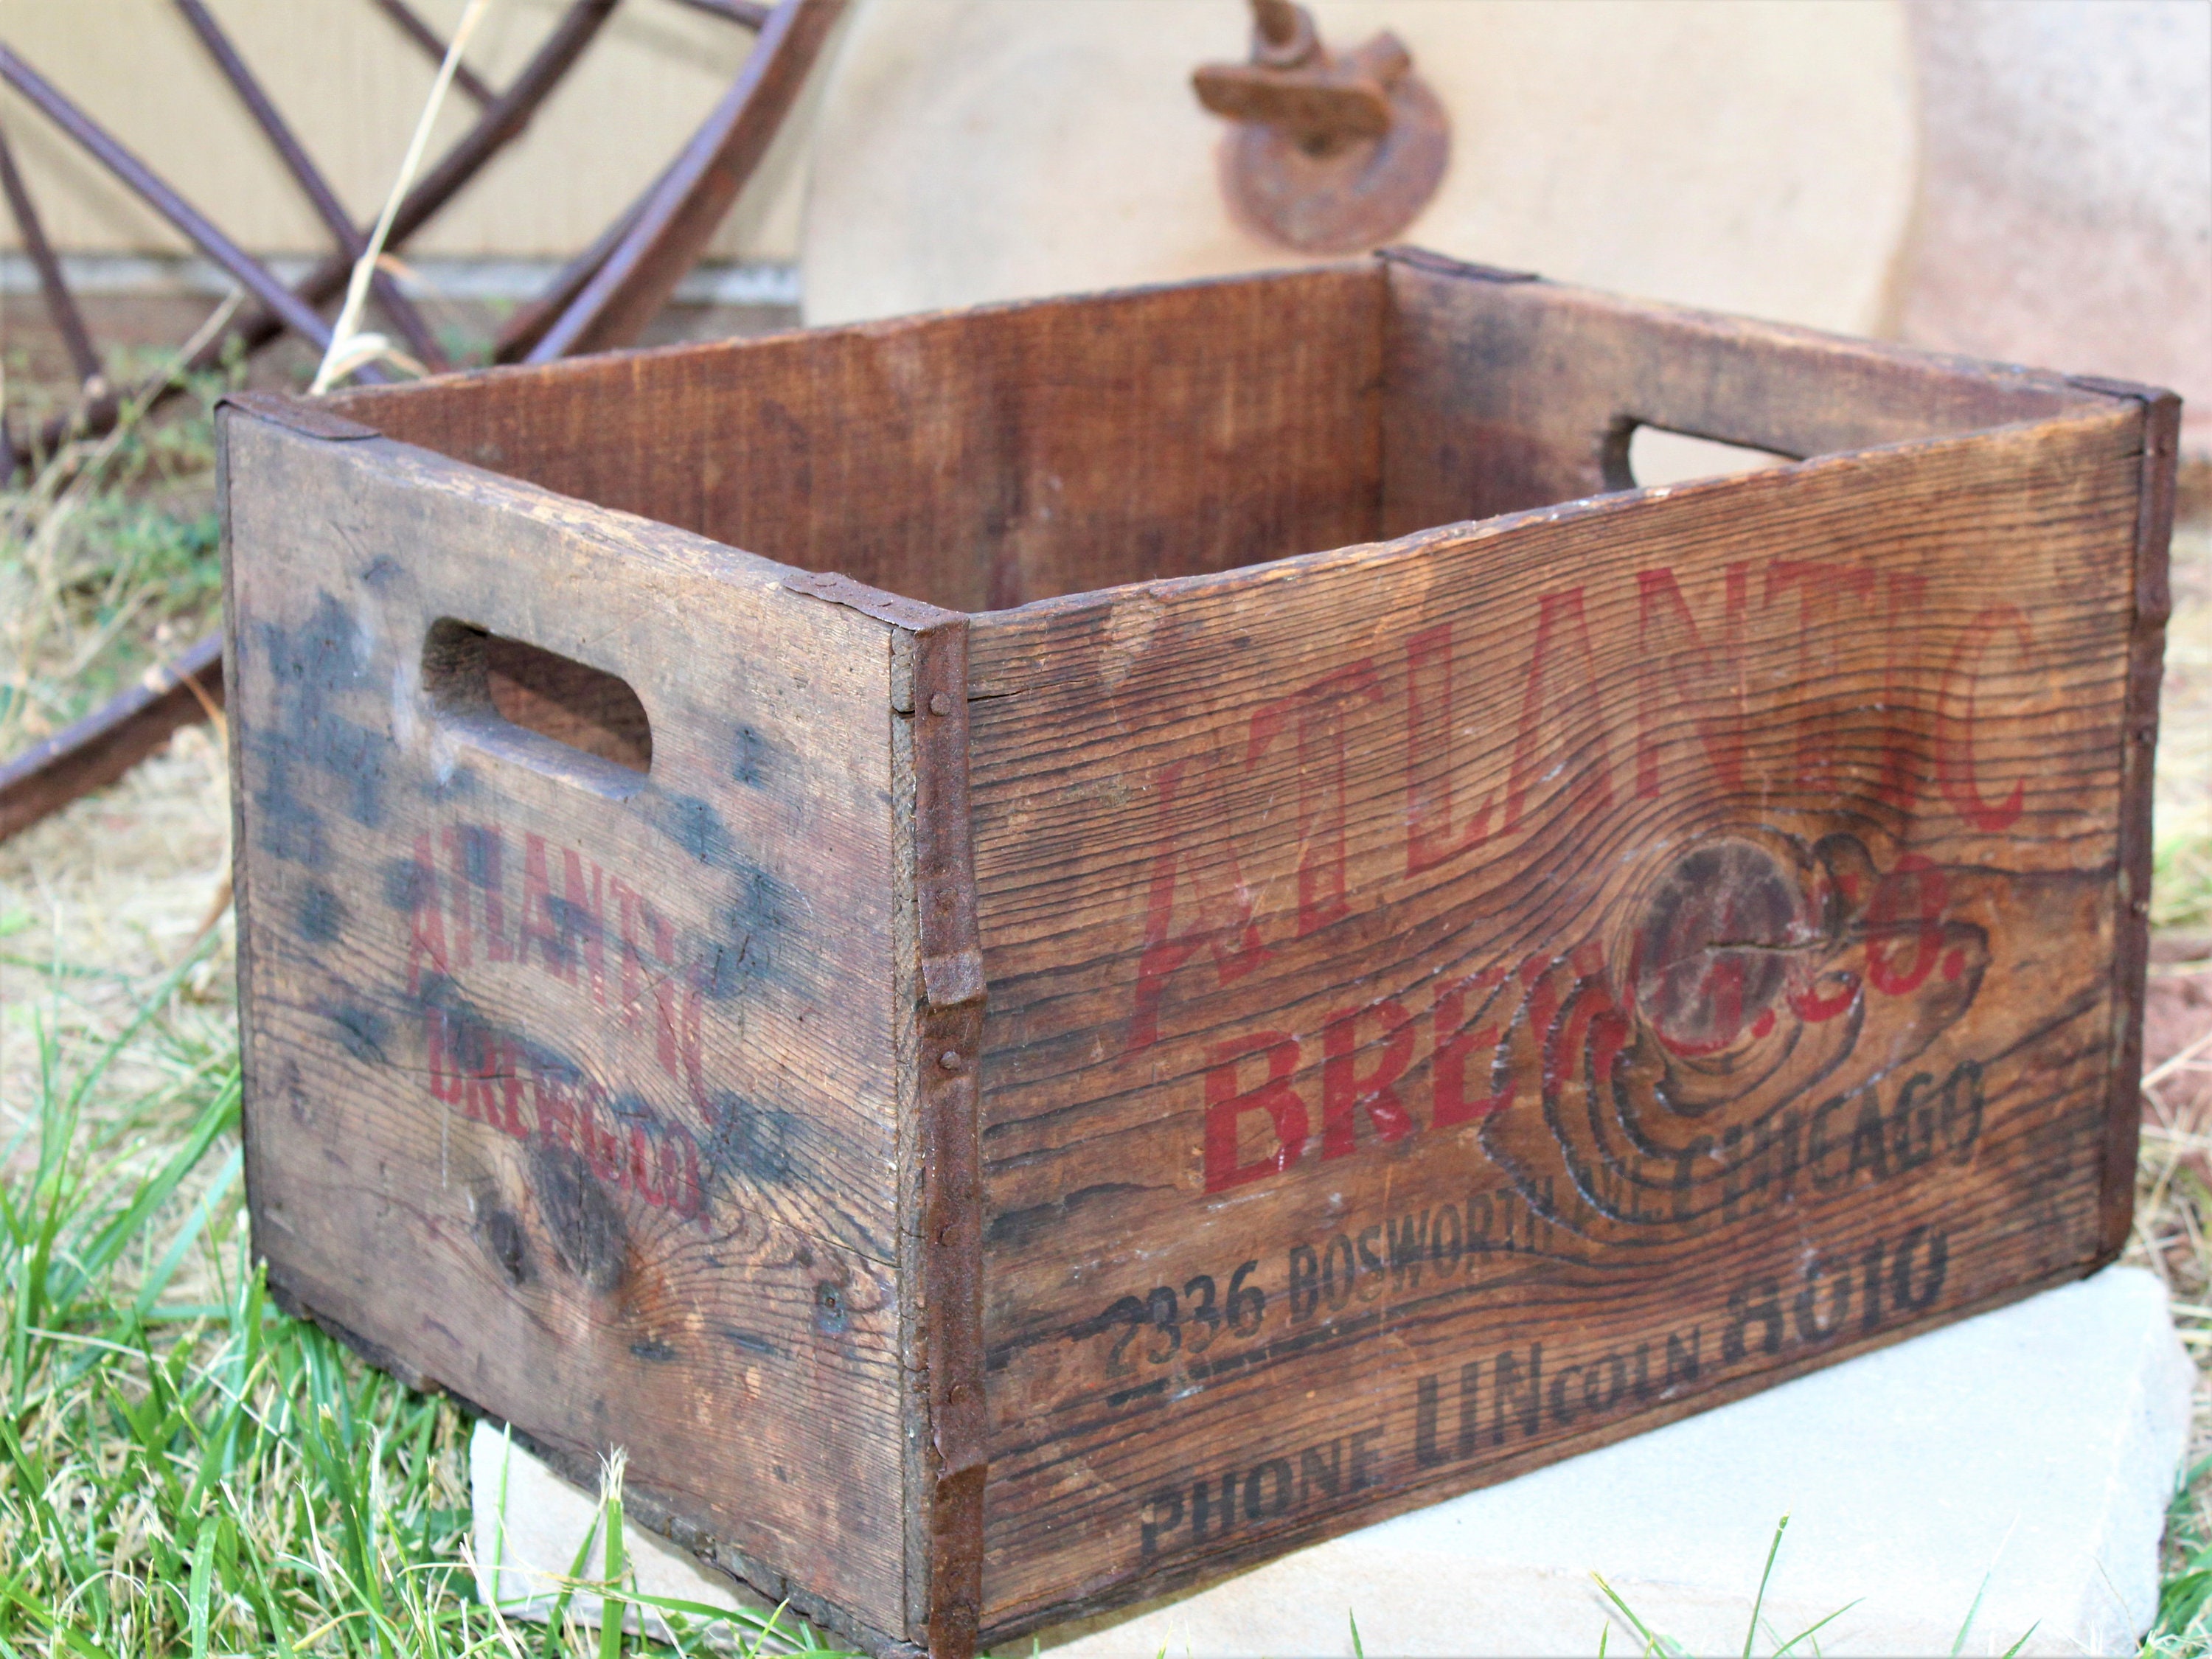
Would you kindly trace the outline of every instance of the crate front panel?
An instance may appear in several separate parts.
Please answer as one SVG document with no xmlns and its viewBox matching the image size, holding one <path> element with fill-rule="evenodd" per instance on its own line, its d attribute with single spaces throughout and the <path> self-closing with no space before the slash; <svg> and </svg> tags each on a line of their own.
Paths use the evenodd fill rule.
<svg viewBox="0 0 2212 1659">
<path fill-rule="evenodd" d="M 632 1489 L 878 1626 L 903 1628 L 895 1179 L 890 629 L 866 617 L 783 591 L 776 568 L 686 534 L 557 498 L 389 441 L 323 442 L 233 414 L 227 421 L 249 1168 L 256 1238 L 275 1281 L 314 1310 L 580 1462 L 625 1447 Z M 471 744 L 425 700 L 423 641 L 442 618 L 531 642 L 627 680 L 651 720 L 650 775 L 622 799 Z"/>
<path fill-rule="evenodd" d="M 2109 1096 L 2120 776 L 2142 434 L 2134 407 L 2104 404 L 2059 420 L 1438 532 L 1212 580 L 1165 583 L 980 621 L 972 645 L 978 883 L 990 998 L 982 1080 L 988 1383 L 993 1424 L 985 1629 L 1002 1632 L 1513 1471 L 2094 1261 L 2097 1255 Z"/>
</svg>

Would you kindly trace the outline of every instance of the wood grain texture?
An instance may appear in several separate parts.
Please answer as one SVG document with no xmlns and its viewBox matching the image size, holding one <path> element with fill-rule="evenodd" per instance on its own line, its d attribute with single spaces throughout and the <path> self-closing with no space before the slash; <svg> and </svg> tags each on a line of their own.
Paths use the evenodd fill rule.
<svg viewBox="0 0 2212 1659">
<path fill-rule="evenodd" d="M 1390 543 L 980 618 L 973 641 L 977 872 L 990 1005 L 983 1066 L 987 1347 L 993 1423 L 984 1639 L 1177 1581 L 1592 1443 L 1591 1437 L 2102 1260 L 2123 751 L 2142 465 L 2139 410 L 2080 398 L 2044 422 L 1423 532 Z"/>
<path fill-rule="evenodd" d="M 1389 285 L 1383 536 L 1629 488 L 1628 441 L 1638 422 L 1802 459 L 2047 416 L 2079 402 L 2081 390 L 2051 373 L 2006 368 L 1547 283 L 1409 250 L 1384 255 Z"/>
<path fill-rule="evenodd" d="M 720 1548 L 772 1565 L 862 1627 L 905 1629 L 896 1219 L 890 628 L 783 589 L 781 570 L 683 532 L 565 501 L 386 440 L 332 444 L 229 410 L 224 414 L 250 1182 L 257 1245 L 290 1296 L 584 1465 L 614 1444 L 629 1449 L 632 1486 Z M 611 791 L 603 773 L 486 750 L 423 694 L 423 642 L 441 618 L 530 642 L 626 680 L 651 717 L 652 771 Z"/>
<path fill-rule="evenodd" d="M 976 923 L 968 781 L 967 617 L 842 577 L 793 574 L 786 588 L 893 624 L 893 795 L 899 876 L 894 922 L 897 1013 L 900 1344 L 906 1370 L 904 1462 L 908 1633 L 933 1655 L 973 1653 L 979 1620 L 987 1440 L 980 1314 L 981 1212 L 975 1080 L 984 999 Z"/>
<path fill-rule="evenodd" d="M 461 376 L 398 392 L 355 392 L 333 405 L 396 436 L 586 501 L 639 514 L 810 570 L 838 571 L 873 586 L 957 610 L 989 611 L 1080 588 L 1224 568 L 1372 537 L 1379 498 L 1382 277 L 1372 261 L 1352 266 L 1134 292 L 1073 304 L 1050 302 Z"/>
<path fill-rule="evenodd" d="M 2174 513 L 2181 399 L 2163 389 L 2088 377 L 2075 377 L 2083 389 L 2136 402 L 2142 409 L 2139 510 L 2131 567 L 2135 622 L 2130 640 L 2117 889 L 2121 903 L 2113 963 L 2113 1013 L 2105 1172 L 2104 1247 L 2112 1255 L 2124 1249 L 2130 1231 L 2141 1121 L 2143 1019 L 2149 939 L 2148 915 L 2153 873 L 2152 822 L 2154 758 L 2166 623 L 2170 616 L 2169 547 Z"/>
<path fill-rule="evenodd" d="M 2125 1238 L 2173 407 L 2165 394 L 1846 343 L 1396 253 L 1366 264 L 476 375 L 333 399 L 327 442 L 283 410 L 226 413 L 241 848 L 252 1197 L 276 1283 L 371 1347 L 510 1416 L 569 1464 L 620 1438 L 657 1522 L 762 1586 L 800 1595 L 874 1646 L 951 1658 L 1634 1432 L 2094 1267 Z M 1644 491 L 1620 488 L 1638 422 L 1815 458 L 1770 471 Z M 599 1186 L 559 1178 L 533 1091 L 605 1095 L 568 1139 Z M 703 1222 L 656 1158 L 696 1146 Z M 634 939 L 653 985 L 612 994 Z M 519 640 L 583 665 L 495 655 Z"/>
</svg>

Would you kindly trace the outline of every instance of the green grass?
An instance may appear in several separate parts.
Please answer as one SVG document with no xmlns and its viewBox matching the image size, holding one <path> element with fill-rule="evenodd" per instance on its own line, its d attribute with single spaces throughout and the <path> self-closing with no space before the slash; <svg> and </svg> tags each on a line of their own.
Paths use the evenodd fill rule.
<svg viewBox="0 0 2212 1659">
<path fill-rule="evenodd" d="M 1786 1639 L 1762 1614 L 1790 1517 L 1781 1516 L 1765 1559 L 1741 1648 L 1741 1659 L 1784 1659 L 1791 1655 L 1819 1656 L 1819 1632 L 1860 1603 L 1855 1601 L 1828 1613 Z M 1601 1575 L 1591 1575 L 1605 1599 L 1641 1644 L 1639 1659 L 1691 1659 L 1691 1650 L 1673 1638 L 1652 1628 Z M 1986 1576 L 1966 1612 L 1948 1651 L 1954 1659 L 1965 1650 L 1989 1583 Z M 2005 1650 L 2002 1659 L 2013 1659 L 2034 1633 L 2033 1626 Z M 1600 1633 L 1596 1652 L 1604 1659 L 1610 1650 L 1612 1630 L 1609 1623 Z"/>
<path fill-rule="evenodd" d="M 12 1121 L 0 1198 L 0 1652 L 95 1656 L 209 1654 L 434 1656 L 707 1651 L 709 1639 L 743 1653 L 826 1653 L 802 1626 L 658 1603 L 678 1635 L 672 1649 L 612 1629 L 590 1635 L 565 1620 L 545 1630 L 507 1621 L 478 1602 L 467 1558 L 466 1419 L 451 1401 L 409 1391 L 270 1304 L 247 1247 L 240 1183 L 240 1080 L 235 1047 L 206 1023 L 177 1019 L 179 970 L 108 1042 L 70 1058 L 36 1020 L 37 1098 L 3 1103 Z M 572 1577 L 621 1601 L 624 1567 L 618 1546 L 598 1563 L 576 1562 Z M 619 1474 L 605 1494 L 603 1536 L 620 1539 Z"/>
<path fill-rule="evenodd" d="M 66 1053 L 34 1019 L 38 1084 L 31 1102 L 0 1102 L 15 1124 L 0 1153 L 0 1654 L 164 1655 L 532 1656 L 721 1651 L 830 1655 L 802 1626 L 622 1593 L 620 1458 L 602 1490 L 601 1524 L 568 1567 L 576 1585 L 657 1608 L 678 1630 L 672 1648 L 616 1628 L 582 1629 L 559 1607 L 548 1629 L 509 1621 L 478 1602 L 468 1557 L 467 1419 L 450 1401 L 408 1390 L 270 1303 L 248 1251 L 240 1177 L 240 1080 L 235 1044 L 222 1022 L 186 1017 L 178 994 L 188 960 L 105 1042 Z M 2176 1560 L 2146 1652 L 2164 1656 L 2212 1653 L 2212 1533 L 2185 1496 L 2172 1515 Z M 1822 1624 L 1785 1638 L 1760 1616 L 1787 1521 L 1768 1552 L 1743 1653 L 1817 1655 Z M 1646 1656 L 1684 1651 L 1599 1580 Z"/>
<path fill-rule="evenodd" d="M 2191 1501 L 2191 1492 L 2212 1473 L 2212 1457 L 2207 1457 L 2184 1472 L 2168 1517 L 2166 1541 L 2170 1566 L 2161 1583 L 2157 1617 L 2142 1648 L 2146 1655 L 2201 1655 L 2212 1651 L 2212 1528 L 2197 1505 Z"/>
</svg>

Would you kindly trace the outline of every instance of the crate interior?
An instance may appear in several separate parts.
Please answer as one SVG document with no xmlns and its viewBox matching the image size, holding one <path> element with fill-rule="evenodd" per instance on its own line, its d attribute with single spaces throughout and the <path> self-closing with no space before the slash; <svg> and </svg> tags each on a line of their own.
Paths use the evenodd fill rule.
<svg viewBox="0 0 2212 1659">
<path fill-rule="evenodd" d="M 1627 436 L 1639 421 L 1798 457 L 2040 416 L 2070 398 L 2049 379 L 2001 375 L 1622 302 L 1545 284 L 1478 280 L 1429 266 L 1372 262 L 450 377 L 425 386 L 351 393 L 339 407 L 392 436 L 605 507 L 637 513 L 798 567 L 834 572 L 955 610 L 988 611 L 1132 582 L 1211 573 L 1628 487 Z"/>
</svg>

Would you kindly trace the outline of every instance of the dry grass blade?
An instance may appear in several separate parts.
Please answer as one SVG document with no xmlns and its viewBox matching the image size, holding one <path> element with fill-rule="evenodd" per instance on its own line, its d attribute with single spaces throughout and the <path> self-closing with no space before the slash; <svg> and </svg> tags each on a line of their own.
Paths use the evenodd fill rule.
<svg viewBox="0 0 2212 1659">
<path fill-rule="evenodd" d="M 127 675 L 136 654 L 115 648 L 125 639 L 139 647 L 149 618 L 159 627 L 205 616 L 216 599 L 210 430 L 204 419 L 149 428 L 145 416 L 159 396 L 179 383 L 183 364 L 228 325 L 242 297 L 234 292 L 213 311 L 165 368 L 125 400 L 113 428 L 97 441 L 64 446 L 9 501 L 0 533 L 0 756 L 58 729 L 98 701 L 105 682 Z M 164 502 L 181 492 L 198 510 L 185 518 Z M 88 683 L 87 671 L 105 660 L 112 672 Z"/>
<path fill-rule="evenodd" d="M 393 362 L 421 376 L 422 366 L 394 352 L 381 335 L 359 333 L 356 327 L 398 213 L 421 165 L 435 119 L 461 64 L 462 53 L 488 8 L 489 0 L 471 0 L 455 30 L 377 223 L 354 268 L 331 341 L 310 389 L 319 395 L 349 374 L 379 358 Z"/>
</svg>

